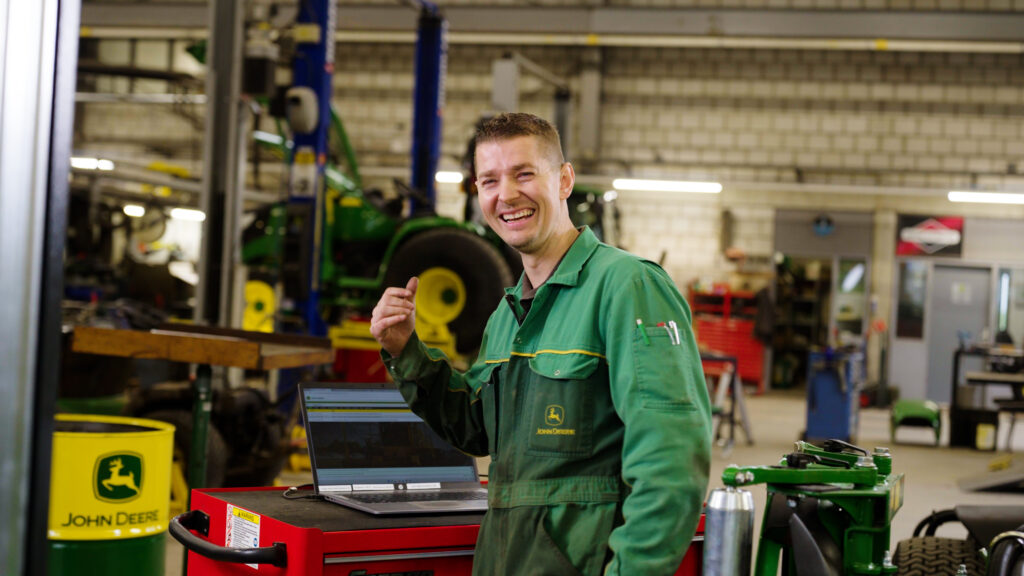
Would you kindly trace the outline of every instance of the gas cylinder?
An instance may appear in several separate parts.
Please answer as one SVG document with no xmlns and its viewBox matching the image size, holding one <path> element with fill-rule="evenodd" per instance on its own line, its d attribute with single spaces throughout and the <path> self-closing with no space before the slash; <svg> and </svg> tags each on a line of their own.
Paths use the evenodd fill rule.
<svg viewBox="0 0 1024 576">
<path fill-rule="evenodd" d="M 732 487 L 714 489 L 708 498 L 706 508 L 703 571 L 704 576 L 750 576 L 754 516 L 754 507 L 752 494 L 748 491 Z"/>
</svg>

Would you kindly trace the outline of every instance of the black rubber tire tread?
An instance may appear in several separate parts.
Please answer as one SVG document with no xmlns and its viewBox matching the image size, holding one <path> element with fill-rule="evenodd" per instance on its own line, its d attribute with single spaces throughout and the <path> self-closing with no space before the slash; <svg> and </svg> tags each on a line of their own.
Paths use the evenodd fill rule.
<svg viewBox="0 0 1024 576">
<path fill-rule="evenodd" d="M 259 461 L 252 469 L 240 474 L 225 474 L 224 482 L 226 486 L 235 487 L 251 487 L 272 486 L 284 467 L 289 455 L 282 450 L 279 454 L 267 455 L 254 455 Z M 264 441 L 263 446 L 275 446 L 281 443 L 283 430 L 272 423 L 267 423 L 263 428 L 262 433 L 268 435 L 268 439 Z"/>
<path fill-rule="evenodd" d="M 985 563 L 971 542 L 963 539 L 955 539 L 929 536 L 904 539 L 897 546 L 893 561 L 898 567 L 897 576 L 955 576 L 960 565 L 965 564 L 969 575 L 985 575 Z"/>
<path fill-rule="evenodd" d="M 174 448 L 183 456 L 182 471 L 187 481 L 189 456 L 191 445 L 191 436 L 193 427 L 192 413 L 182 410 L 160 410 L 141 415 L 140 417 L 166 422 L 175 426 L 174 441 Z M 220 432 L 211 424 L 208 429 L 207 442 L 207 456 L 206 487 L 222 487 L 224 483 L 228 458 L 228 448 Z"/>
<path fill-rule="evenodd" d="M 433 267 L 445 267 L 457 274 L 465 285 L 466 293 L 466 305 L 461 313 L 448 327 L 456 337 L 456 348 L 459 353 L 470 355 L 479 348 L 487 320 L 504 295 L 504 288 L 514 283 L 508 264 L 498 249 L 481 237 L 471 232 L 457 228 L 436 228 L 416 234 L 404 242 L 397 250 L 390 263 L 385 276 L 385 286 L 399 286 L 404 287 L 409 278 Z"/>
</svg>

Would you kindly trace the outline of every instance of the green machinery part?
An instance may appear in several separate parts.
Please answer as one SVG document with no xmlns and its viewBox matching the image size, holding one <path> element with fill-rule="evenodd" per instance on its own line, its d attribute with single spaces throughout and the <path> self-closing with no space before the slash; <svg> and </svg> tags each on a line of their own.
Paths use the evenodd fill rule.
<svg viewBox="0 0 1024 576">
<path fill-rule="evenodd" d="M 766 484 L 767 502 L 754 571 L 754 576 L 773 576 L 779 573 L 779 561 L 783 559 L 782 576 L 799 575 L 798 560 L 783 521 L 787 515 L 802 514 L 804 523 L 810 526 L 817 544 L 835 574 L 852 575 L 896 574 L 898 568 L 889 561 L 891 520 L 903 504 L 904 475 L 892 473 L 892 458 L 887 448 L 876 448 L 873 453 L 839 441 L 826 441 L 824 449 L 805 442 L 797 442 L 795 451 L 783 458 L 778 466 L 727 467 L 721 477 L 726 486 L 737 487 Z"/>
</svg>

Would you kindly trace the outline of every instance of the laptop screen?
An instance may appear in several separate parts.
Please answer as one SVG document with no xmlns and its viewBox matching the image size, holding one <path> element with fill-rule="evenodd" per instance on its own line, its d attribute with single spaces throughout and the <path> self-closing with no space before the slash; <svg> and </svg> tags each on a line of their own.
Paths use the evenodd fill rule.
<svg viewBox="0 0 1024 576">
<path fill-rule="evenodd" d="M 307 386 L 301 388 L 311 462 L 318 491 L 342 491 L 377 485 L 414 484 L 449 482 L 476 482 L 477 478 L 474 460 L 457 450 L 432 431 L 427 424 L 411 412 L 400 393 L 393 389 L 361 389 Z M 376 489 L 390 489 L 394 486 L 382 486 Z"/>
</svg>

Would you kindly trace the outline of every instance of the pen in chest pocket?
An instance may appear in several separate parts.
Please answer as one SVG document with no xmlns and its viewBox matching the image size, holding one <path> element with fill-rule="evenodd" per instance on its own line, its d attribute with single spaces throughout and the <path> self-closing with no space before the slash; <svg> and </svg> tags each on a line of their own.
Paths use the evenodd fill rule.
<svg viewBox="0 0 1024 576">
<path fill-rule="evenodd" d="M 657 326 L 665 329 L 667 335 L 670 341 L 671 345 L 678 345 L 681 343 L 677 324 L 673 319 L 667 322 L 659 322 Z"/>
<path fill-rule="evenodd" d="M 642 319 L 636 318 L 636 324 L 638 329 L 645 344 L 645 345 L 650 346 L 650 341 L 643 323 Z"/>
<path fill-rule="evenodd" d="M 674 320 L 671 320 L 667 323 L 672 330 L 674 334 L 674 341 L 675 345 L 681 345 L 680 337 L 677 324 Z"/>
</svg>

